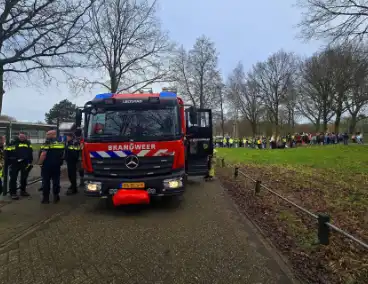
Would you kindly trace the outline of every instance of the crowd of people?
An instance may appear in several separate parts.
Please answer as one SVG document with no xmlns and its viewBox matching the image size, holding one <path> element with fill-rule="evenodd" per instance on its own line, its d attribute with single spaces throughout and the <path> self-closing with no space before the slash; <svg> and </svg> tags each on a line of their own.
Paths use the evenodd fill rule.
<svg viewBox="0 0 368 284">
<path fill-rule="evenodd" d="M 80 142 L 73 133 L 68 134 L 65 143 L 58 138 L 55 130 L 47 132 L 45 142 L 41 147 L 37 163 L 41 168 L 42 186 L 40 190 L 43 197 L 41 203 L 46 204 L 50 202 L 51 182 L 52 184 L 53 198 L 54 204 L 60 201 L 60 182 L 61 166 L 65 160 L 67 166 L 69 179 L 71 184 L 66 194 L 72 195 L 77 193 L 77 170 L 80 169 Z M 2 177 L 6 174 L 4 170 L 6 167 L 9 171 L 9 192 L 12 200 L 18 200 L 20 195 L 26 197 L 31 196 L 27 191 L 27 179 L 33 167 L 33 148 L 30 141 L 24 133 L 21 133 L 16 137 L 6 146 L 4 140 L 0 141 L 0 192 L 3 191 Z M 17 191 L 17 182 L 20 174 L 20 191 L 18 195 Z M 79 170 L 79 174 L 81 178 L 81 182 L 80 186 L 83 186 L 83 171 Z"/>
<path fill-rule="evenodd" d="M 245 137 L 241 139 L 237 138 L 233 138 L 229 136 L 225 137 L 215 137 L 214 142 L 217 147 L 227 147 L 231 148 L 242 147 L 260 149 L 268 149 L 266 148 L 275 149 L 291 148 L 303 145 L 319 145 L 342 144 L 348 145 L 350 142 L 354 143 L 363 144 L 363 133 L 358 132 L 350 137 L 347 133 L 336 133 L 332 132 L 330 133 L 296 133 L 293 135 L 289 134 L 284 136 L 273 136 L 267 138 L 264 134 L 263 136 L 249 137 Z"/>
</svg>

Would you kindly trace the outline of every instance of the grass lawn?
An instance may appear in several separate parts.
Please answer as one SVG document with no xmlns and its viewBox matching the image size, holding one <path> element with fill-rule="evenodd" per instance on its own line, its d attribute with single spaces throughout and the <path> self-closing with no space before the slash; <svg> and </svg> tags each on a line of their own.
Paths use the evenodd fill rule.
<svg viewBox="0 0 368 284">
<path fill-rule="evenodd" d="M 292 259 L 293 264 L 298 263 L 303 264 L 302 275 L 311 282 L 324 283 L 365 283 L 368 278 L 368 256 L 365 249 L 348 241 L 336 233 L 332 233 L 331 244 L 325 247 L 315 246 L 316 238 L 316 221 L 301 213 L 265 190 L 261 190 L 260 196 L 255 197 L 252 192 L 244 189 L 254 189 L 254 184 L 241 177 L 235 182 L 230 168 L 236 165 L 245 173 L 281 194 L 289 199 L 314 213 L 323 212 L 328 213 L 331 217 L 332 223 L 362 240 L 368 243 L 368 146 L 362 145 L 333 145 L 327 146 L 302 147 L 291 149 L 260 150 L 240 148 L 231 149 L 225 148 L 218 149 L 218 156 L 225 158 L 227 168 L 218 168 L 218 177 L 223 181 L 238 204 L 254 217 L 269 234 L 270 238 Z M 320 279 L 313 278 L 316 273 L 308 273 L 315 270 L 316 266 L 325 268 L 332 278 Z M 319 275 L 325 273 L 320 270 Z"/>
<path fill-rule="evenodd" d="M 229 148 L 218 148 L 219 156 L 223 157 L 228 161 L 234 163 L 250 163 L 260 165 L 276 165 L 289 167 L 319 169 L 326 169 L 352 173 L 368 173 L 368 145 L 350 145 L 346 146 L 342 145 L 331 145 L 329 146 L 299 147 L 300 148 L 286 149 L 260 150 L 241 148 L 227 149 Z"/>
</svg>

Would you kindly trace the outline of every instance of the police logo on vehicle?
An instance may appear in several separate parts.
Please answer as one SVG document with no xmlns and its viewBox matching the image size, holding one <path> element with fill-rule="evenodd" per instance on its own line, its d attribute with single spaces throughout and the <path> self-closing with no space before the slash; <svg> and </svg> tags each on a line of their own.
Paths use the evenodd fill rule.
<svg viewBox="0 0 368 284">
<path fill-rule="evenodd" d="M 130 169 L 134 169 L 138 167 L 139 163 L 139 161 L 138 157 L 134 155 L 131 155 L 125 158 L 125 163 L 126 167 Z"/>
</svg>

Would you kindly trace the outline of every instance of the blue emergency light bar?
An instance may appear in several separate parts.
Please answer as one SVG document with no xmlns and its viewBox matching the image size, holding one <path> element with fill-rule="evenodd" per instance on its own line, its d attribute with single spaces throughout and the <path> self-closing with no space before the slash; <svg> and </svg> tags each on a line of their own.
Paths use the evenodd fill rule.
<svg viewBox="0 0 368 284">
<path fill-rule="evenodd" d="M 159 96 L 161 98 L 175 98 L 178 96 L 174 93 L 170 92 L 161 92 Z"/>
<path fill-rule="evenodd" d="M 113 96 L 113 94 L 111 93 L 102 93 L 104 94 L 99 94 L 95 96 L 95 99 L 105 99 L 112 98 Z"/>
</svg>

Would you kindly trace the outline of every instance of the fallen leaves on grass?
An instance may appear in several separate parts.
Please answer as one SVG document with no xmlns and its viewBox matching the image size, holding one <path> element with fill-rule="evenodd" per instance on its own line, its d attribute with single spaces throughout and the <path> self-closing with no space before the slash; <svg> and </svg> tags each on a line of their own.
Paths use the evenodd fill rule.
<svg viewBox="0 0 368 284">
<path fill-rule="evenodd" d="M 241 209 L 255 221 L 278 249 L 289 258 L 297 274 L 310 283 L 366 283 L 368 276 L 368 258 L 366 250 L 353 242 L 332 231 L 329 246 L 317 245 L 317 221 L 299 210 L 289 205 L 276 196 L 269 193 L 264 189 L 256 196 L 254 192 L 255 183 L 249 179 L 245 179 L 241 174 L 235 182 L 232 168 L 218 168 L 218 175 L 230 195 Z M 368 193 L 364 190 L 368 178 L 359 175 L 351 176 L 341 180 L 341 175 L 327 170 L 295 169 L 266 166 L 240 166 L 240 171 L 263 183 L 299 205 L 315 213 L 324 212 L 331 214 L 333 223 L 339 227 L 366 241 L 365 237 L 367 233 L 367 211 Z"/>
</svg>

